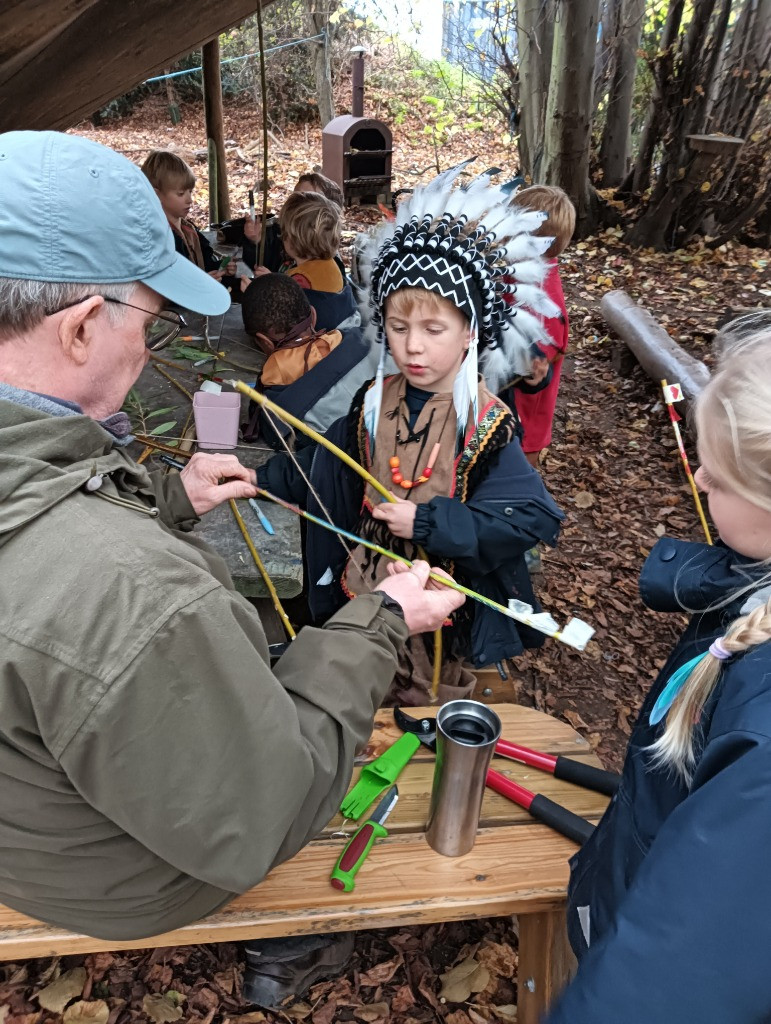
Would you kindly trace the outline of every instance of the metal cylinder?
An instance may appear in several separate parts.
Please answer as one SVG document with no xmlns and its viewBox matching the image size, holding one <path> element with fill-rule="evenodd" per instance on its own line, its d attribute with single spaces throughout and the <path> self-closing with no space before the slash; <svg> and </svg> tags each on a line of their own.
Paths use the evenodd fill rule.
<svg viewBox="0 0 771 1024">
<path fill-rule="evenodd" d="M 362 117 L 364 106 L 364 53 L 363 48 L 357 48 L 361 52 L 356 52 L 352 64 L 352 103 L 351 112 L 353 117 Z"/>
<path fill-rule="evenodd" d="M 495 746 L 501 735 L 501 720 L 488 706 L 472 700 L 456 700 L 442 706 L 437 715 L 437 751 L 426 837 L 429 844 L 435 851 L 446 856 L 455 857 L 468 853 L 473 847 L 476 837 L 487 773 Z"/>
</svg>

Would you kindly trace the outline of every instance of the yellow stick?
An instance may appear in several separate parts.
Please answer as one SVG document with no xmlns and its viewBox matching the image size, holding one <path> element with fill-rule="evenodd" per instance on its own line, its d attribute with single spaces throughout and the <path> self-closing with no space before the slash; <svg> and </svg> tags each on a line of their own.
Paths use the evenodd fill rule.
<svg viewBox="0 0 771 1024">
<path fill-rule="evenodd" d="M 705 534 L 706 540 L 709 545 L 713 543 L 697 487 L 695 483 L 676 417 L 677 415 L 669 395 L 667 382 L 665 378 L 661 383 L 665 402 L 667 406 L 684 469 L 690 486 L 697 511 Z"/>
<path fill-rule="evenodd" d="M 230 499 L 229 503 L 234 517 L 241 531 L 248 548 L 266 586 L 275 608 L 290 639 L 294 640 L 296 636 L 295 632 L 277 594 L 274 584 L 270 578 L 250 535 L 247 527 L 238 509 L 234 499 Z"/>
<path fill-rule="evenodd" d="M 227 382 L 238 391 L 254 400 L 262 407 L 275 414 L 282 420 L 328 449 L 373 487 L 388 502 L 395 503 L 396 499 L 385 486 L 346 453 L 301 420 L 284 410 L 262 394 L 241 381 L 231 380 Z M 437 698 L 441 669 L 442 636 L 440 627 L 434 634 L 434 658 L 432 678 L 432 697 Z M 427 559 L 425 553 L 418 546 L 419 557 Z"/>
</svg>

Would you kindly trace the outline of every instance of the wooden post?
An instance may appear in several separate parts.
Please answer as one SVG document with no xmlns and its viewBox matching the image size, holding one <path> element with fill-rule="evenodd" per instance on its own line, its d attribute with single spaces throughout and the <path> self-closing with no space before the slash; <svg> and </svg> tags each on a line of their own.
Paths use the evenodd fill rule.
<svg viewBox="0 0 771 1024">
<path fill-rule="evenodd" d="M 212 223 L 230 218 L 230 209 L 225 152 L 222 95 L 220 69 L 220 54 L 219 39 L 216 37 L 202 47 L 203 82 L 205 120 L 207 139 L 214 147 L 216 155 L 216 182 L 210 184 L 210 219 Z"/>
<path fill-rule="evenodd" d="M 518 1024 L 538 1024 L 546 1010 L 559 995 L 575 971 L 576 962 L 568 942 L 564 909 L 554 911 L 522 915 L 519 919 Z"/>
</svg>

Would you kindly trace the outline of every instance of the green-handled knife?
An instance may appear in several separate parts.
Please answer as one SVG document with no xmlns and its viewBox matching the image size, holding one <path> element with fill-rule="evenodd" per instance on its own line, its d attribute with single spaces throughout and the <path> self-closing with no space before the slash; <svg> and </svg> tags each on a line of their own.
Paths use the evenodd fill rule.
<svg viewBox="0 0 771 1024">
<path fill-rule="evenodd" d="M 388 834 L 383 824 L 398 800 L 398 789 L 395 784 L 387 792 L 367 821 L 358 829 L 346 845 L 331 875 L 331 885 L 340 891 L 351 892 L 355 885 L 355 876 L 366 858 L 375 839 L 384 837 Z"/>
</svg>

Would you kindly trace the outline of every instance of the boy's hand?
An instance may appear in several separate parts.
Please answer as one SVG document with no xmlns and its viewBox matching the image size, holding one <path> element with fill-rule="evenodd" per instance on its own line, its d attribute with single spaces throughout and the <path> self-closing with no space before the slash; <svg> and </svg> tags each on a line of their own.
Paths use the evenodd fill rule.
<svg viewBox="0 0 771 1024">
<path fill-rule="evenodd" d="M 260 241 L 261 237 L 261 228 L 262 222 L 261 218 L 253 220 L 247 216 L 244 225 L 244 234 L 247 239 L 255 243 Z"/>
<path fill-rule="evenodd" d="M 220 283 L 224 275 L 224 270 L 214 270 L 207 273 L 211 276 Z"/>
<path fill-rule="evenodd" d="M 405 539 L 411 539 L 413 535 L 416 506 L 409 501 L 397 497 L 395 503 L 384 502 L 373 508 L 373 518 L 384 521 L 393 535 Z"/>
<path fill-rule="evenodd" d="M 263 276 L 271 273 L 268 267 L 258 265 L 253 268 L 254 276 L 257 277 Z"/>
<path fill-rule="evenodd" d="M 546 376 L 550 366 L 548 358 L 538 356 L 532 359 L 531 371 L 526 380 L 535 384 L 541 383 Z"/>
</svg>

